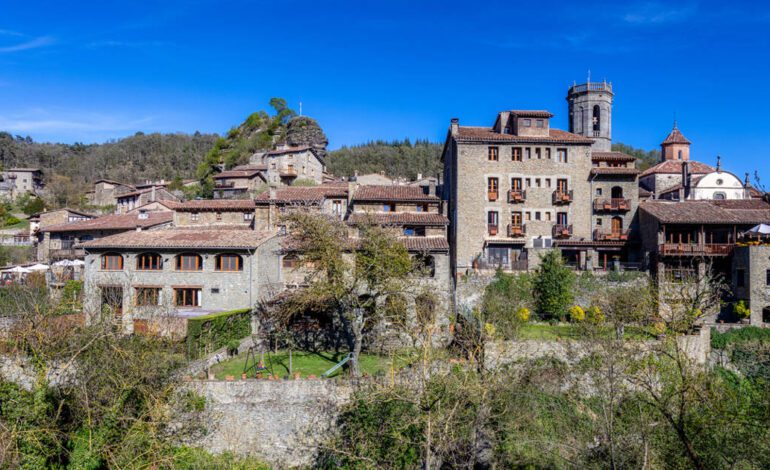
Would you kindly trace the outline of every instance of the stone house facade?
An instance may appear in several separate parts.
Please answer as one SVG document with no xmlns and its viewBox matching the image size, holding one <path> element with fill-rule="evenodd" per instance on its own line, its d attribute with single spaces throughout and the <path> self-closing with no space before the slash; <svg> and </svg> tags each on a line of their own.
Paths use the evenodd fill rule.
<svg viewBox="0 0 770 470">
<path fill-rule="evenodd" d="M 13 200 L 24 194 L 35 194 L 44 188 L 43 175 L 40 169 L 34 168 L 12 168 L 0 173 L 0 180 L 2 183 L 0 186 L 0 196 L 6 197 Z"/>
<path fill-rule="evenodd" d="M 308 146 L 296 146 L 280 145 L 275 150 L 254 154 L 250 160 L 250 165 L 265 165 L 264 176 L 266 181 L 271 185 L 279 186 L 284 185 L 290 185 L 297 180 L 309 180 L 319 184 L 323 182 L 325 170 L 325 163 L 316 149 Z"/>
<path fill-rule="evenodd" d="M 88 242 L 81 245 L 86 254 L 85 259 L 84 295 L 86 312 L 91 315 L 106 311 L 120 317 L 125 331 L 132 332 L 137 319 L 146 320 L 161 317 L 188 318 L 219 311 L 253 307 L 257 303 L 272 297 L 281 290 L 279 259 L 278 253 L 280 248 L 276 232 L 257 232 L 249 229 L 227 228 L 200 229 L 188 228 L 174 228 L 162 230 L 119 234 Z"/>
<path fill-rule="evenodd" d="M 135 209 L 155 201 L 172 201 L 176 202 L 181 201 L 179 197 L 173 194 L 163 187 L 152 186 L 148 188 L 140 189 L 130 192 L 121 194 L 116 196 L 116 214 L 125 214 Z"/>
<path fill-rule="evenodd" d="M 453 119 L 442 156 L 444 164 L 444 197 L 448 202 L 450 225 L 449 240 L 452 252 L 453 268 L 457 274 L 473 268 L 525 270 L 536 265 L 537 259 L 528 255 L 528 251 L 553 247 L 554 240 L 574 238 L 591 239 L 592 198 L 588 176 L 592 166 L 591 155 L 592 139 L 549 127 L 552 114 L 546 111 L 505 111 L 500 113 L 493 127 L 460 126 L 458 119 Z"/>
<path fill-rule="evenodd" d="M 770 245 L 747 245 L 736 247 L 732 267 L 731 286 L 737 300 L 745 300 L 751 311 L 750 324 L 760 326 L 770 324 Z"/>
<path fill-rule="evenodd" d="M 245 166 L 247 168 L 241 167 L 237 167 L 231 170 L 225 171 L 215 175 L 214 198 L 219 199 L 249 198 L 260 185 L 264 185 L 267 182 L 264 165 L 259 168 L 255 167 Z"/>
<path fill-rule="evenodd" d="M 87 202 L 91 205 L 101 207 L 113 206 L 117 207 L 117 199 L 120 195 L 136 191 L 134 186 L 110 180 L 102 179 L 94 182 L 94 188 L 86 193 Z"/>
</svg>

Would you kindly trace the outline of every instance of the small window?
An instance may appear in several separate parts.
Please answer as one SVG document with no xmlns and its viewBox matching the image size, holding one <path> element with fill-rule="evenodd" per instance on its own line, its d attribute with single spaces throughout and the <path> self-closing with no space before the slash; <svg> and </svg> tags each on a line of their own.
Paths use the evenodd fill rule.
<svg viewBox="0 0 770 470">
<path fill-rule="evenodd" d="M 745 270 L 743 269 L 737 269 L 736 272 L 736 286 L 740 288 L 741 287 L 745 287 Z"/>
<path fill-rule="evenodd" d="M 282 266 L 283 268 L 292 269 L 298 266 L 299 264 L 299 259 L 297 255 L 293 254 L 288 254 L 283 257 L 282 262 Z"/>
<path fill-rule="evenodd" d="M 488 180 L 488 201 L 497 201 L 499 194 L 499 179 L 495 177 L 489 177 Z"/>
<path fill-rule="evenodd" d="M 216 221 L 222 221 L 222 214 L 221 212 L 217 212 L 216 215 Z"/>
<path fill-rule="evenodd" d="M 717 179 L 716 182 L 717 185 L 723 185 L 724 181 L 721 179 Z"/>
<path fill-rule="evenodd" d="M 185 307 L 201 307 L 201 288 L 174 288 L 174 302 L 176 306 Z"/>
<path fill-rule="evenodd" d="M 541 186 L 541 180 L 540 178 L 536 178 L 535 181 L 535 187 L 540 188 Z"/>
<path fill-rule="evenodd" d="M 340 200 L 333 200 L 332 203 L 332 214 L 337 216 L 341 216 L 342 214 L 342 201 Z"/>
<path fill-rule="evenodd" d="M 596 188 L 595 191 L 596 196 L 602 196 L 603 192 L 602 188 Z"/>
<path fill-rule="evenodd" d="M 535 154 L 537 159 L 542 159 L 542 155 L 541 153 L 542 149 L 538 147 L 539 148 L 535 148 Z"/>
<path fill-rule="evenodd" d="M 243 213 L 243 220 L 246 221 L 250 221 L 254 219 L 254 213 L 252 212 L 247 212 Z"/>
<path fill-rule="evenodd" d="M 552 187 L 551 186 L 551 180 L 550 178 L 546 178 L 545 181 L 545 186 L 548 188 Z"/>
<path fill-rule="evenodd" d="M 557 161 L 561 163 L 568 163 L 567 149 L 557 149 Z"/>
<path fill-rule="evenodd" d="M 530 186 L 531 188 L 531 180 L 530 178 L 526 178 L 525 181 L 525 187 L 529 188 Z"/>
<path fill-rule="evenodd" d="M 386 203 L 383 206 L 383 212 L 394 212 L 395 210 L 395 206 L 394 204 Z"/>
<path fill-rule="evenodd" d="M 212 294 L 218 294 L 220 293 L 220 289 L 218 288 L 211 288 L 210 291 Z"/>
<path fill-rule="evenodd" d="M 557 221 L 556 219 L 557 224 L 562 225 L 568 225 L 568 214 L 565 212 L 558 212 L 557 215 Z"/>
<path fill-rule="evenodd" d="M 193 221 L 198 221 L 199 219 L 199 215 L 197 212 L 194 212 L 190 213 L 190 220 Z"/>
<path fill-rule="evenodd" d="M 511 128 L 507 126 L 504 129 L 504 134 L 511 134 Z"/>
<path fill-rule="evenodd" d="M 769 286 L 770 286 L 770 270 L 769 268 L 766 272 L 766 285 Z"/>
<path fill-rule="evenodd" d="M 601 218 L 597 218 L 596 221 L 596 226 L 602 226 L 602 220 Z"/>
<path fill-rule="evenodd" d="M 418 204 L 416 207 L 416 211 L 419 212 L 429 212 L 429 208 L 428 204 Z"/>
<path fill-rule="evenodd" d="M 161 288 L 157 287 L 137 287 L 135 290 L 135 306 L 157 306 L 161 305 Z"/>
<path fill-rule="evenodd" d="M 136 261 L 136 270 L 162 270 L 163 264 L 161 255 L 157 253 L 142 253 L 137 256 Z"/>
<path fill-rule="evenodd" d="M 525 151 L 525 156 L 527 160 L 531 159 L 531 148 L 528 147 L 524 149 Z"/>
<path fill-rule="evenodd" d="M 491 161 L 498 161 L 499 159 L 499 148 L 495 146 L 490 146 L 492 147 L 488 147 L 488 160 Z"/>
<path fill-rule="evenodd" d="M 243 269 L 242 257 L 236 254 L 221 254 L 216 256 L 216 271 L 224 271 L 229 272 L 238 271 L 242 271 Z"/>
<path fill-rule="evenodd" d="M 726 198 L 726 193 L 722 192 L 715 192 L 713 196 L 713 199 L 716 200 L 725 200 Z"/>
<path fill-rule="evenodd" d="M 520 147 L 512 147 L 512 161 L 522 161 L 522 148 Z"/>
<path fill-rule="evenodd" d="M 179 271 L 198 271 L 202 270 L 202 259 L 200 255 L 194 254 L 179 254 L 176 259 L 176 269 Z"/>
<path fill-rule="evenodd" d="M 531 212 L 527 211 L 526 213 L 525 211 L 525 221 L 531 221 Z"/>
<path fill-rule="evenodd" d="M 545 154 L 547 159 L 551 159 L 551 148 L 546 148 L 545 150 Z"/>
<path fill-rule="evenodd" d="M 531 127 L 531 119 L 523 119 L 523 126 L 526 127 Z"/>
<path fill-rule="evenodd" d="M 115 253 L 107 253 L 102 255 L 101 262 L 101 270 L 112 271 L 123 270 L 123 259 L 122 255 Z"/>
<path fill-rule="evenodd" d="M 541 213 L 540 211 L 536 211 L 535 214 L 535 219 L 536 221 L 540 221 L 541 219 Z"/>
<path fill-rule="evenodd" d="M 536 127 L 539 128 L 544 128 L 544 120 L 542 119 L 537 119 L 536 122 Z"/>
<path fill-rule="evenodd" d="M 551 221 L 552 219 L 552 217 L 550 212 L 545 212 L 545 220 L 547 221 Z"/>
</svg>

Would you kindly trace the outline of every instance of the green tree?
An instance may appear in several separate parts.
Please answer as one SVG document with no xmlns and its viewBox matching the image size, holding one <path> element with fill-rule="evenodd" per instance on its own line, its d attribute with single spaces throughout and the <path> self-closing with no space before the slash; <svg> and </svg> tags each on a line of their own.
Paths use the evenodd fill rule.
<svg viewBox="0 0 770 470">
<path fill-rule="evenodd" d="M 574 300 L 573 288 L 575 284 L 575 273 L 566 266 L 559 250 L 551 250 L 542 256 L 540 265 L 535 272 L 533 282 L 533 292 L 537 311 L 542 317 L 563 319 Z"/>
</svg>

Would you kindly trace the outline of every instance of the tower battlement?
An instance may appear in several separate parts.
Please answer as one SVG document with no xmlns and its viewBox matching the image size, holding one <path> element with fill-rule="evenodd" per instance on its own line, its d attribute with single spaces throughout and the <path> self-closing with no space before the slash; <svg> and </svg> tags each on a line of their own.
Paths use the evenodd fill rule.
<svg viewBox="0 0 770 470">
<path fill-rule="evenodd" d="M 592 82 L 590 80 L 582 84 L 574 84 L 569 88 L 567 97 L 569 112 L 569 131 L 594 140 L 593 151 L 611 151 L 611 127 L 612 107 L 614 96 L 612 89 L 612 84 L 605 81 L 599 82 Z"/>
</svg>

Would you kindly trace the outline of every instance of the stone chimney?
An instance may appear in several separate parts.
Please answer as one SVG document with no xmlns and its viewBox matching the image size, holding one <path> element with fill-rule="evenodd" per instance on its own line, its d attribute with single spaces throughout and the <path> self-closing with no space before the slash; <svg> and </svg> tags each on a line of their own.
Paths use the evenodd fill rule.
<svg viewBox="0 0 770 470">
<path fill-rule="evenodd" d="M 457 118 L 452 118 L 450 122 L 450 129 L 451 135 L 455 136 L 458 134 L 459 128 L 459 119 Z"/>
<path fill-rule="evenodd" d="M 356 179 L 352 179 L 348 182 L 347 199 L 348 207 L 349 209 L 352 205 L 352 200 L 355 192 L 358 186 L 357 180 Z"/>
<path fill-rule="evenodd" d="M 689 161 L 682 161 L 682 192 L 680 200 L 684 200 L 688 199 L 690 195 L 691 185 L 691 175 L 689 171 Z"/>
<path fill-rule="evenodd" d="M 428 190 L 428 194 L 432 196 L 435 196 L 436 194 L 436 182 L 432 179 L 429 180 Z"/>
<path fill-rule="evenodd" d="M 151 195 L 150 202 L 155 202 L 156 200 L 156 188 L 153 184 L 151 191 Z"/>
</svg>

